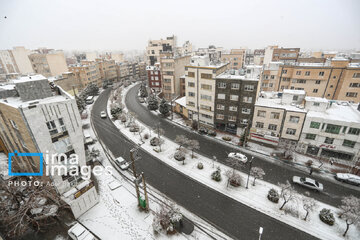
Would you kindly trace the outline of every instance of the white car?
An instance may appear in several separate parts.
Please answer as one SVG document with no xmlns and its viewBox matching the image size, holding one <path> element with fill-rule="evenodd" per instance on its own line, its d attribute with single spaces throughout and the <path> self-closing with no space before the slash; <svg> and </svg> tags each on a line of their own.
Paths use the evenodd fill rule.
<svg viewBox="0 0 360 240">
<path fill-rule="evenodd" d="M 294 176 L 292 180 L 293 180 L 293 183 L 295 183 L 311 189 L 319 191 L 323 191 L 323 185 L 315 180 L 314 179 L 302 177 Z"/>
<path fill-rule="evenodd" d="M 335 177 L 336 180 L 344 182 L 355 185 L 360 186 L 360 176 L 354 175 L 355 174 L 343 173 L 337 173 Z"/>
<path fill-rule="evenodd" d="M 106 118 L 107 116 L 106 112 L 105 111 L 101 111 L 100 115 L 102 119 L 103 118 Z"/>
<path fill-rule="evenodd" d="M 81 224 L 77 223 L 75 225 L 68 230 L 68 235 L 69 235 L 71 239 L 76 240 L 96 240 L 96 238 L 84 227 Z"/>
<path fill-rule="evenodd" d="M 229 153 L 228 156 L 230 158 L 236 159 L 242 162 L 242 163 L 246 163 L 248 161 L 247 157 L 243 154 L 239 153 Z"/>
<path fill-rule="evenodd" d="M 145 101 L 143 98 L 139 98 L 139 102 L 142 103 L 146 102 Z"/>
<path fill-rule="evenodd" d="M 128 169 L 130 165 L 126 160 L 121 157 L 119 157 L 115 159 L 115 163 L 119 166 L 121 170 L 126 170 Z"/>
</svg>

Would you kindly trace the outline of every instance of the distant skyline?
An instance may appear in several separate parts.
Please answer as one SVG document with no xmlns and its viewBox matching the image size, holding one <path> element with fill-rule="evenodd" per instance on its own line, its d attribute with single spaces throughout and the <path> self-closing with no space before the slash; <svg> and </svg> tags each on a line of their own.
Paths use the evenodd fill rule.
<svg viewBox="0 0 360 240">
<path fill-rule="evenodd" d="M 11 49 L 15 46 L 24 46 L 30 49 L 41 47 L 68 50 L 89 50 L 93 51 L 114 50 L 145 50 L 148 40 L 164 38 L 173 34 L 177 36 L 179 46 L 188 40 L 196 47 L 205 47 L 213 45 L 227 49 L 243 47 L 253 48 L 263 48 L 269 45 L 278 45 L 282 47 L 299 47 L 303 50 L 340 50 L 351 49 L 360 50 L 360 0 L 314 0 L 292 1 L 287 0 L 217 1 L 209 0 L 155 1 L 130 1 L 104 0 L 100 1 L 88 0 L 65 1 L 53 0 L 0 0 L 0 49 Z"/>
</svg>

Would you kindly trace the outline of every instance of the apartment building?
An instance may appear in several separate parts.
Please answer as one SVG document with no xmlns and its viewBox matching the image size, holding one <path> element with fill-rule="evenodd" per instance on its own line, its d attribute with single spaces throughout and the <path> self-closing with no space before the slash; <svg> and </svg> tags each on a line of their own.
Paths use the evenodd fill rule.
<svg viewBox="0 0 360 240">
<path fill-rule="evenodd" d="M 21 47 L 14 47 L 11 51 L 14 59 L 19 71 L 19 73 L 24 74 L 29 74 L 34 72 L 32 65 L 28 56 L 32 53 L 31 52 L 30 50 L 20 46 Z"/>
<path fill-rule="evenodd" d="M 270 62 L 268 65 L 264 65 L 263 71 L 261 75 L 261 85 L 260 87 L 261 91 L 277 91 L 277 89 L 279 78 L 279 72 L 280 66 L 284 65 L 283 64 L 282 62 Z"/>
<path fill-rule="evenodd" d="M 215 102 L 214 115 L 215 115 L 214 122 L 216 128 L 239 136 L 245 133 L 246 129 L 252 120 L 254 111 L 254 106 L 257 96 L 259 78 L 250 72 L 246 74 L 246 70 L 234 70 L 232 69 L 216 76 Z"/>
<path fill-rule="evenodd" d="M 276 84 L 276 91 L 281 91 L 285 89 L 305 90 L 308 96 L 347 101 L 360 102 L 360 63 L 349 63 L 349 60 L 343 58 L 339 59 L 333 58 L 331 62 L 326 64 L 314 63 L 300 63 L 296 65 L 286 65 L 280 66 Z"/>
<path fill-rule="evenodd" d="M 189 119 L 198 121 L 200 124 L 204 124 L 208 126 L 214 127 L 214 119 L 215 97 L 216 77 L 227 70 L 228 66 L 228 63 L 224 63 L 212 61 L 210 62 L 209 56 L 195 56 L 191 58 L 191 65 L 185 66 L 186 106 L 188 110 Z"/>
<path fill-rule="evenodd" d="M 244 62 L 245 60 L 244 65 L 263 65 L 264 61 L 264 59 L 265 49 L 254 49 L 256 50 L 247 49 L 246 52 Z"/>
<path fill-rule="evenodd" d="M 229 62 L 229 68 L 232 69 L 237 70 L 243 68 L 244 64 L 245 57 L 246 53 L 246 49 L 231 49 L 230 53 L 222 53 L 221 57 L 221 61 L 224 62 Z"/>
<path fill-rule="evenodd" d="M 115 60 L 96 59 L 96 62 L 98 66 L 101 78 L 103 82 L 108 83 L 116 82 L 118 79 L 118 77 L 116 67 Z"/>
<path fill-rule="evenodd" d="M 148 45 L 146 49 L 147 59 L 147 65 L 154 66 L 156 62 L 160 62 L 160 53 L 163 52 L 172 52 L 175 50 L 176 44 L 176 38 L 173 34 L 173 36 L 158 40 L 150 40 L 148 41 Z"/>
<path fill-rule="evenodd" d="M 74 95 L 79 93 L 83 88 L 83 86 L 79 79 L 75 77 L 75 73 L 71 72 L 66 72 L 54 77 L 49 78 L 49 80 L 51 83 L 56 85 L 60 87 L 69 94 Z"/>
<path fill-rule="evenodd" d="M 261 95 L 256 102 L 254 112 L 252 123 L 252 127 L 250 131 L 250 139 L 254 141 L 260 142 L 276 146 L 283 145 L 294 148 L 300 138 L 302 128 L 306 115 L 306 111 L 302 105 L 303 101 L 305 98 L 305 91 L 301 90 L 283 90 L 285 91 L 281 94 L 270 92 L 262 92 Z"/>
<path fill-rule="evenodd" d="M 111 59 L 115 61 L 116 62 L 123 62 L 124 60 L 124 54 L 122 53 L 111 53 Z"/>
<path fill-rule="evenodd" d="M 141 62 L 137 63 L 139 71 L 139 77 L 141 81 L 145 81 L 147 80 L 147 76 L 146 63 L 144 62 Z"/>
<path fill-rule="evenodd" d="M 81 85 L 80 88 L 85 88 L 88 84 L 92 83 L 95 84 L 101 88 L 102 84 L 100 72 L 98 65 L 96 62 L 88 61 L 90 62 L 83 62 L 80 64 L 70 65 L 69 67 L 69 71 L 73 73 L 75 76 L 76 82 L 77 82 Z"/>
<path fill-rule="evenodd" d="M 160 65 L 162 81 L 162 90 L 165 99 L 169 101 L 178 96 L 180 96 L 181 88 L 180 77 L 185 74 L 185 66 L 190 64 L 191 55 L 186 55 L 182 56 L 173 54 L 172 52 L 164 52 L 160 54 Z"/>
<path fill-rule="evenodd" d="M 360 104 L 349 104 L 348 102 L 334 101 L 330 101 L 323 98 L 311 97 L 306 97 L 305 109 L 308 110 L 306 118 L 297 148 L 297 151 L 306 154 L 318 157 L 332 159 L 340 161 L 345 164 L 359 160 L 360 156 Z"/>
<path fill-rule="evenodd" d="M 59 75 L 64 72 L 68 72 L 68 69 L 63 51 L 58 51 L 47 49 L 40 49 L 35 53 L 29 54 L 29 58 L 35 73 L 41 74 L 45 76 L 45 77 L 49 77 Z"/>
<path fill-rule="evenodd" d="M 31 156 L 27 157 L 21 157 L 16 155 L 10 160 L 12 161 L 11 168 L 12 172 L 25 172 L 38 173 L 41 167 L 63 166 L 62 171 L 56 170 L 53 174 L 47 175 L 45 169 L 43 176 L 38 177 L 46 183 L 49 182 L 53 184 L 54 189 L 69 206 L 76 218 L 81 215 L 97 203 L 99 200 L 95 187 L 91 180 L 81 175 L 73 176 L 69 175 L 69 168 L 80 167 L 86 166 L 86 162 L 84 144 L 84 139 L 81 122 L 75 99 L 60 88 L 56 86 L 51 86 L 48 80 L 41 75 L 34 75 L 14 80 L 14 84 L 4 86 L 0 86 L 0 138 L 1 144 L 5 153 L 13 153 L 16 151 L 26 153 L 42 153 L 44 157 L 43 166 L 40 166 L 40 158 Z M 77 154 L 78 158 L 78 163 L 72 162 L 73 163 L 65 162 L 63 157 L 59 157 L 59 154 L 63 154 L 68 157 L 73 154 Z M 55 161 L 46 161 L 46 156 L 51 156 Z"/>
<path fill-rule="evenodd" d="M 181 75 L 183 76 L 180 76 L 180 96 L 182 97 L 186 95 L 186 89 L 185 78 L 186 80 L 185 75 Z"/>
<path fill-rule="evenodd" d="M 264 58 L 264 64 L 267 65 L 271 62 L 282 62 L 286 64 L 292 64 L 296 63 L 300 54 L 300 48 L 280 48 L 277 46 L 269 46 L 265 49 Z"/>
<path fill-rule="evenodd" d="M 208 57 L 210 61 L 219 61 L 221 60 L 222 52 L 225 50 L 221 47 L 217 47 L 213 45 L 208 46 L 210 47 L 204 48 L 198 48 L 194 53 L 195 56 L 206 56 Z"/>
<path fill-rule="evenodd" d="M 120 82 L 122 82 L 126 81 L 129 77 L 130 73 L 129 74 L 128 62 L 119 62 L 121 63 L 116 63 L 116 69 L 118 78 Z"/>
<path fill-rule="evenodd" d="M 0 74 L 4 75 L 7 74 L 15 73 L 19 73 L 19 70 L 14 58 L 13 54 L 12 54 L 11 50 L 0 50 Z"/>
<path fill-rule="evenodd" d="M 159 65 L 161 64 L 155 64 L 155 66 L 147 66 L 146 68 L 148 76 L 148 87 L 152 90 L 156 92 L 160 92 L 162 88 L 162 78 L 160 69 Z"/>
</svg>

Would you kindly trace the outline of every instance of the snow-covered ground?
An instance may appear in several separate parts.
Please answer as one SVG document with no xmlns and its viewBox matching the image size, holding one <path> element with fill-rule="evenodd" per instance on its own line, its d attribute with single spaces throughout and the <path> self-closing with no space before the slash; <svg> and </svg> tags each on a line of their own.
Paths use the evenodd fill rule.
<svg viewBox="0 0 360 240">
<path fill-rule="evenodd" d="M 202 183 L 206 184 L 213 189 L 268 215 L 274 218 L 308 233 L 321 239 L 344 239 L 341 234 L 345 231 L 346 223 L 337 217 L 334 226 L 329 226 L 319 220 L 319 213 L 322 208 L 328 208 L 336 215 L 338 208 L 316 201 L 317 206 L 315 210 L 309 214 L 308 222 L 301 219 L 305 216 L 305 212 L 302 208 L 301 200 L 288 203 L 285 208 L 291 212 L 291 208 L 294 214 L 287 214 L 283 211 L 279 210 L 282 200 L 277 204 L 270 202 L 266 197 L 270 188 L 279 189 L 279 187 L 264 181 L 258 180 L 256 186 L 249 185 L 249 189 L 244 188 L 246 181 L 247 175 L 239 172 L 243 180 L 242 186 L 237 188 L 233 187 L 227 187 L 227 179 L 224 174 L 227 170 L 231 170 L 229 167 L 197 154 L 193 160 L 188 152 L 184 163 L 176 161 L 173 156 L 179 145 L 166 138 L 162 137 L 165 141 L 162 147 L 162 151 L 157 153 L 149 143 L 150 139 L 155 136 L 154 132 L 149 130 L 146 126 L 136 120 L 138 125 L 142 126 L 146 129 L 141 134 L 149 133 L 151 137 L 147 140 L 143 139 L 145 143 L 142 142 L 138 133 L 134 134 L 118 120 L 114 123 L 123 134 L 136 143 L 140 144 L 143 149 L 155 156 L 165 163 L 173 167 L 186 174 L 190 177 Z M 356 227 L 351 226 L 346 239 L 360 239 L 360 231 Z M 216 182 L 211 179 L 211 173 L 215 171 L 216 167 L 220 167 L 222 174 L 222 182 Z M 199 162 L 203 163 L 204 169 L 201 170 L 196 167 Z M 124 97 L 131 86 L 122 91 Z M 110 101 L 108 104 L 108 112 L 110 112 Z M 298 196 L 299 200 L 302 196 Z"/>
<path fill-rule="evenodd" d="M 111 175 L 100 175 L 96 177 L 98 184 L 98 188 L 100 199 L 99 203 L 92 208 L 77 220 L 97 236 L 103 240 L 117 239 L 205 239 L 211 239 L 205 232 L 196 227 L 194 231 L 191 235 L 177 234 L 169 236 L 163 233 L 159 234 L 155 234 L 152 227 L 154 212 L 160 207 L 158 198 L 163 202 L 170 202 L 166 197 L 161 195 L 158 191 L 150 186 L 148 186 L 149 191 L 155 196 L 149 196 L 149 201 L 150 211 L 147 213 L 138 209 L 134 186 L 119 174 L 114 168 Z M 184 209 L 180 207 L 180 210 L 186 217 L 195 222 L 200 226 L 208 233 L 218 239 L 230 239 L 225 235 L 201 219 Z M 100 142 L 94 144 L 89 146 L 90 150 L 94 148 L 100 150 L 100 160 L 103 167 L 112 165 Z M 88 105 L 86 109 L 89 115 L 87 118 L 82 120 L 83 124 L 90 124 L 90 116 L 92 105 Z M 89 133 L 92 138 L 97 139 L 92 127 L 83 130 L 85 133 Z M 131 177 L 129 172 L 125 171 L 126 177 Z M 111 156 L 111 152 L 107 152 Z"/>
</svg>

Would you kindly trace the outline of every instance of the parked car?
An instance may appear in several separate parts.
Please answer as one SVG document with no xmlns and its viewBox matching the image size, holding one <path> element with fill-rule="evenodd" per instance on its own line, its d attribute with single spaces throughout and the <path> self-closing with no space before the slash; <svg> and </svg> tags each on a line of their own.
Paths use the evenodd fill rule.
<svg viewBox="0 0 360 240">
<path fill-rule="evenodd" d="M 75 225 L 71 227 L 68 231 L 68 235 L 69 235 L 71 239 L 76 240 L 96 240 L 96 238 L 83 226 L 79 223 L 76 223 Z"/>
<path fill-rule="evenodd" d="M 102 119 L 103 118 L 106 118 L 107 116 L 106 112 L 105 111 L 101 111 L 100 115 Z"/>
<path fill-rule="evenodd" d="M 209 136 L 214 136 L 214 138 L 217 134 L 216 131 L 212 130 L 209 130 L 208 133 Z"/>
<path fill-rule="evenodd" d="M 145 101 L 144 98 L 139 98 L 139 102 L 142 103 L 146 102 Z"/>
<path fill-rule="evenodd" d="M 320 183 L 313 179 L 309 178 L 294 176 L 292 180 L 294 184 L 295 183 L 305 187 L 318 191 L 323 191 L 323 184 Z"/>
<path fill-rule="evenodd" d="M 93 144 L 94 143 L 94 139 L 91 137 L 89 133 L 84 133 L 84 144 L 86 145 Z"/>
<path fill-rule="evenodd" d="M 94 103 L 94 96 L 88 96 L 85 101 L 85 103 L 89 105 L 90 104 Z"/>
<path fill-rule="evenodd" d="M 130 165 L 126 160 L 121 157 L 119 157 L 115 159 L 115 164 L 116 162 L 117 166 L 119 166 L 121 170 L 126 170 L 128 169 Z"/>
<path fill-rule="evenodd" d="M 242 162 L 242 163 L 246 163 L 248 161 L 247 157 L 243 154 L 239 153 L 229 153 L 228 156 L 229 158 L 233 158 L 238 160 Z"/>
<path fill-rule="evenodd" d="M 208 130 L 206 128 L 202 127 L 200 127 L 198 131 L 200 134 L 207 134 L 208 132 Z"/>
<path fill-rule="evenodd" d="M 354 175 L 355 174 L 343 173 L 338 173 L 335 175 L 335 179 L 339 181 L 344 182 L 358 186 L 360 186 L 360 176 Z"/>
</svg>

